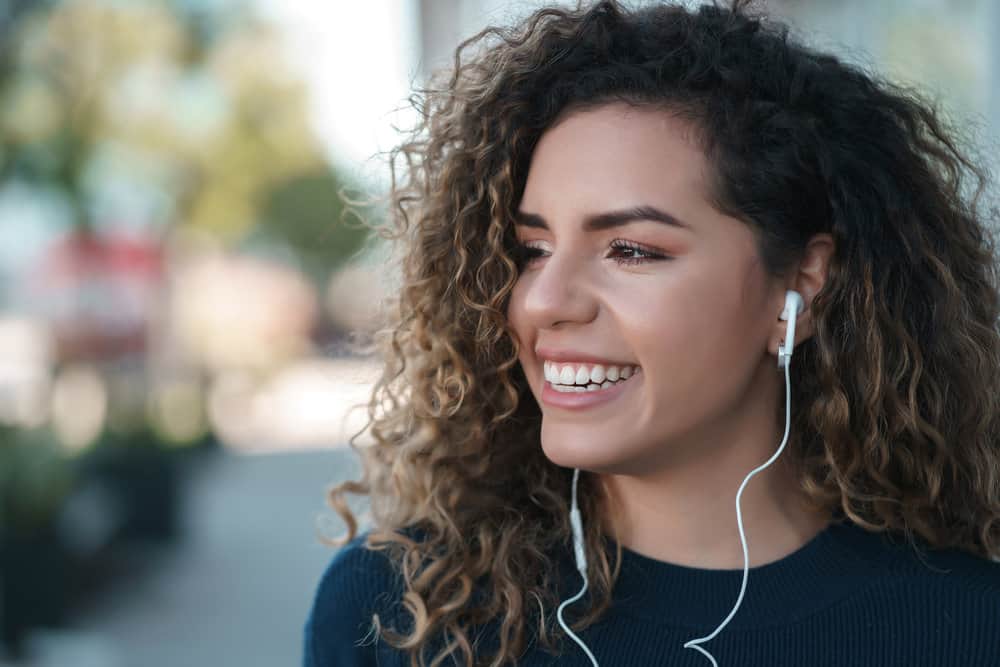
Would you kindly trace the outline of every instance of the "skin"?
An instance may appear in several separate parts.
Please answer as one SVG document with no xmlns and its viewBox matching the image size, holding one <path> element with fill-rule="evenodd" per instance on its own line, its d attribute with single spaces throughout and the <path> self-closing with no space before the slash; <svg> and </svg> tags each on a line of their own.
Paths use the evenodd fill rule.
<svg viewBox="0 0 1000 667">
<path fill-rule="evenodd" d="M 518 241 L 536 249 L 522 268 L 508 305 L 508 321 L 521 344 L 519 359 L 542 414 L 541 442 L 545 455 L 556 464 L 596 475 L 614 506 L 613 524 L 601 527 L 625 547 L 657 560 L 698 568 L 743 570 L 743 556 L 735 510 L 736 491 L 749 472 L 769 459 L 782 443 L 785 422 L 774 419 L 778 400 L 784 401 L 784 370 L 777 367 L 777 350 L 787 323 L 779 319 L 787 288 L 801 292 L 806 305 L 796 322 L 796 345 L 814 333 L 809 304 L 825 281 L 834 243 L 829 233 L 813 236 L 800 263 L 782 279 L 765 274 L 756 251 L 752 230 L 742 221 L 719 213 L 707 202 L 707 159 L 695 143 L 689 122 L 659 110 L 634 108 L 616 103 L 589 110 L 569 112 L 545 132 L 534 151 L 518 213 L 541 215 L 549 229 L 517 224 Z M 776 561 L 799 549 L 829 523 L 830 518 L 809 508 L 782 458 L 749 480 L 740 500 L 751 568 Z M 578 350 L 596 357 L 632 362 L 643 369 L 620 399 L 577 412 L 543 403 L 543 362 L 534 351 L 540 346 Z M 646 204 L 672 214 L 688 227 L 680 228 L 646 219 L 599 231 L 582 229 L 586 215 Z M 642 246 L 640 251 L 611 247 L 616 238 Z M 615 258 L 643 258 L 642 263 L 620 264 Z"/>
</svg>

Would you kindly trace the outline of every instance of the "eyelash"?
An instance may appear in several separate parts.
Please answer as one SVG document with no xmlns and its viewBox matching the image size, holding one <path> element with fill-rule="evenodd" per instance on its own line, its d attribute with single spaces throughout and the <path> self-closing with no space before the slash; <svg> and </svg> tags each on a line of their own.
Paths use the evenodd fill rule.
<svg viewBox="0 0 1000 667">
<path fill-rule="evenodd" d="M 669 260 L 674 258 L 651 251 L 636 243 L 622 239 L 616 239 L 611 242 L 610 247 L 619 250 L 629 250 L 643 253 L 646 257 L 632 257 L 614 258 L 617 263 L 624 265 L 637 265 L 648 261 Z M 519 267 L 538 257 L 536 253 L 545 252 L 540 249 L 518 242 L 516 249 Z"/>
</svg>

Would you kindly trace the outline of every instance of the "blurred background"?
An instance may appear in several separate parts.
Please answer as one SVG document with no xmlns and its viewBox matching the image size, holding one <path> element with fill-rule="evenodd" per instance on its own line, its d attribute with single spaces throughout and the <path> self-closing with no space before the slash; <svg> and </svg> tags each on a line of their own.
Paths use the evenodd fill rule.
<svg viewBox="0 0 1000 667">
<path fill-rule="evenodd" d="M 99 667 L 199 665 L 299 665 L 303 628 L 317 582 L 333 551 L 315 537 L 344 527 L 324 502 L 325 487 L 359 472 L 345 439 L 363 424 L 364 403 L 378 368 L 355 348 L 374 327 L 378 304 L 397 284 L 388 249 L 358 221 L 381 221 L 385 209 L 363 202 L 386 193 L 389 172 L 383 155 L 414 120 L 405 98 L 433 69 L 448 64 L 457 43 L 491 23 L 506 23 L 543 3 L 476 0 L 380 0 L 298 3 L 275 0 L 0 0 L 0 665 Z M 808 42 L 930 92 L 984 155 L 995 160 L 1000 118 L 1000 4 L 989 0 L 770 0 L 768 8 Z"/>
</svg>

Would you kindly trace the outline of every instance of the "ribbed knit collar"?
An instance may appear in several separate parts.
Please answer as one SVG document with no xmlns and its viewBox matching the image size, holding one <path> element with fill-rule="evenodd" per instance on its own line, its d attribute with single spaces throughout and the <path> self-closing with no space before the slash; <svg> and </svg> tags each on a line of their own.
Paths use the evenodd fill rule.
<svg viewBox="0 0 1000 667">
<path fill-rule="evenodd" d="M 745 594 L 737 611 L 726 627 L 734 629 L 786 625 L 825 607 L 879 580 L 879 575 L 890 571 L 890 552 L 907 547 L 889 540 L 884 534 L 870 533 L 848 522 L 839 521 L 830 524 L 796 551 L 779 560 L 749 569 Z M 729 615 L 738 598 L 743 577 L 743 569 L 722 570 L 693 568 L 653 559 L 623 547 L 622 569 L 613 594 L 615 612 L 691 628 L 715 627 Z M 570 590 L 577 591 L 583 582 L 574 570 Z M 752 554 L 753 535 L 747 534 L 748 547 Z M 608 554 L 613 555 L 613 543 Z"/>
</svg>

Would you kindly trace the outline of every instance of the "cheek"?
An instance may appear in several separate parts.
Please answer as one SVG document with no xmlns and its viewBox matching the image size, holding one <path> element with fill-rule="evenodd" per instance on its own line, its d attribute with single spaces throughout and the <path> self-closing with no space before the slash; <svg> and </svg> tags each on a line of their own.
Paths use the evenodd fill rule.
<svg viewBox="0 0 1000 667">
<path fill-rule="evenodd" d="M 506 314 L 508 321 L 513 322 L 517 319 L 520 309 L 520 305 L 523 299 L 524 284 L 522 280 L 518 279 L 515 283 L 509 296 L 506 308 Z"/>
<path fill-rule="evenodd" d="M 519 359 L 523 365 L 527 357 L 530 353 L 533 342 L 530 336 L 531 332 L 527 327 L 523 317 L 522 298 L 523 292 L 522 285 L 519 281 L 514 287 L 507 303 L 505 315 L 507 323 L 512 335 L 516 336 L 519 346 Z"/>
<path fill-rule="evenodd" d="M 732 323 L 724 317 L 720 319 L 718 310 L 698 286 L 671 285 L 654 293 L 645 294 L 628 316 L 621 320 L 628 329 L 628 337 L 635 347 L 634 352 L 647 375 L 648 420 L 652 421 L 685 419 L 684 413 L 702 401 L 701 395 L 716 373 L 726 373 L 728 351 L 721 349 L 720 330 L 731 327 Z M 674 410 L 663 410 L 663 406 L 688 405 L 680 415 Z"/>
<path fill-rule="evenodd" d="M 505 313 L 506 320 L 510 329 L 516 332 L 519 336 L 523 336 L 523 319 L 521 316 L 522 311 L 521 306 L 521 291 L 516 284 L 508 300 Z"/>
<path fill-rule="evenodd" d="M 640 358 L 650 365 L 651 400 L 658 406 L 679 404 L 690 406 L 692 418 L 697 411 L 696 405 L 706 407 L 720 402 L 729 402 L 731 393 L 739 391 L 752 376 L 760 361 L 754 350 L 760 347 L 754 316 L 747 305 L 741 302 L 740 288 L 734 294 L 730 291 L 692 288 L 685 290 L 675 290 L 655 302 L 636 335 L 644 342 Z"/>
<path fill-rule="evenodd" d="M 703 329 L 711 314 L 706 312 L 701 300 L 680 285 L 666 285 L 654 289 L 638 291 L 629 295 L 626 301 L 622 302 L 618 320 L 627 331 L 627 335 L 636 347 L 635 351 L 641 363 L 645 355 L 655 362 L 665 356 L 674 357 L 695 341 L 698 331 Z"/>
</svg>

